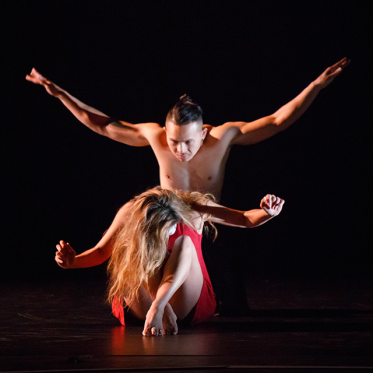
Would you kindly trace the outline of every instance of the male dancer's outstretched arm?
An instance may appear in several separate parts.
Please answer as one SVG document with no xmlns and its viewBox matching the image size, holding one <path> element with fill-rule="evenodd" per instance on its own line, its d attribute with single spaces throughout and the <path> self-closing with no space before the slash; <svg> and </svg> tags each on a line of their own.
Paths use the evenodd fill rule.
<svg viewBox="0 0 373 373">
<path fill-rule="evenodd" d="M 326 87 L 341 73 L 343 69 L 349 65 L 350 60 L 345 57 L 341 61 L 326 69 L 322 74 L 291 101 L 272 114 L 252 122 L 228 122 L 221 127 L 236 128 L 236 134 L 232 139 L 231 144 L 248 145 L 254 144 L 264 140 L 286 129 L 298 119 L 309 107 L 321 90 Z"/>
<path fill-rule="evenodd" d="M 85 104 L 77 99 L 54 83 L 44 77 L 34 68 L 33 68 L 30 74 L 25 79 L 35 84 L 42 85 L 50 95 L 60 99 L 61 101 L 66 107 L 79 121 L 92 130 L 97 133 L 128 145 L 135 146 L 146 146 L 150 144 L 143 135 L 142 131 L 145 127 L 153 125 L 149 123 L 133 125 L 127 122 L 117 120 L 108 116 L 100 111 Z"/>
</svg>

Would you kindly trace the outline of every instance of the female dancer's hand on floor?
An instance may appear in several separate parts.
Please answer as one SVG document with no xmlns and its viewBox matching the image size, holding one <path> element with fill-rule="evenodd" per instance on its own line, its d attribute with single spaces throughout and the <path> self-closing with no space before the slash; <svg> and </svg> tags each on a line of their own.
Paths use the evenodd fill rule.
<svg viewBox="0 0 373 373">
<path fill-rule="evenodd" d="M 273 195 L 268 194 L 261 200 L 260 207 L 263 209 L 267 212 L 267 214 L 273 217 L 277 216 L 281 212 L 283 205 L 285 201 L 282 199 Z"/>
<path fill-rule="evenodd" d="M 57 97 L 62 93 L 62 89 L 55 84 L 44 77 L 34 68 L 33 67 L 30 74 L 26 76 L 26 80 L 27 80 L 35 84 L 42 85 L 51 96 Z"/>
<path fill-rule="evenodd" d="M 142 334 L 145 336 L 162 336 L 163 332 L 163 325 L 162 321 L 163 317 L 164 309 L 161 309 L 153 302 L 147 313 L 143 332 Z"/>
<path fill-rule="evenodd" d="M 55 256 L 55 260 L 59 266 L 65 269 L 71 268 L 75 260 L 76 253 L 72 248 L 69 243 L 65 243 L 62 239 L 59 244 L 56 245 L 57 251 Z"/>
</svg>

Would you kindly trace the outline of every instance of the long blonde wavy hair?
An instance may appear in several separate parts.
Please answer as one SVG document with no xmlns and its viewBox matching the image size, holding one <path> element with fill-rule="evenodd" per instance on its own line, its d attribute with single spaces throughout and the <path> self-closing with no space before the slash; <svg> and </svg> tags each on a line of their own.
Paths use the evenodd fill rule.
<svg viewBox="0 0 373 373">
<path fill-rule="evenodd" d="M 191 222 L 196 217 L 196 213 L 193 209 L 194 204 L 205 205 L 208 200 L 214 200 L 213 195 L 194 192 L 177 191 L 173 192 L 160 187 L 156 187 L 141 194 L 133 199 L 128 216 L 128 220 L 124 223 L 116 235 L 112 254 L 108 266 L 109 281 L 108 292 L 108 300 L 111 304 L 114 298 L 121 302 L 125 298 L 128 307 L 135 300 L 141 285 L 147 286 L 149 280 L 162 266 L 166 257 L 169 233 L 170 229 L 176 224 L 183 223 L 195 229 Z"/>
</svg>

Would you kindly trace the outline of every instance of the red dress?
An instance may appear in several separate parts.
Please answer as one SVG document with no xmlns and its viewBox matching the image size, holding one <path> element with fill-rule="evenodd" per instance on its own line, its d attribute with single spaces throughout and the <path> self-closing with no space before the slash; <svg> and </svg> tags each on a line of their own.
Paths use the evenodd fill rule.
<svg viewBox="0 0 373 373">
<path fill-rule="evenodd" d="M 191 324 L 202 322 L 214 315 L 216 305 L 215 296 L 209 275 L 203 258 L 201 246 L 202 235 L 183 223 L 177 225 L 175 233 L 169 237 L 168 247 L 168 251 L 172 251 L 175 242 L 178 237 L 185 235 L 190 237 L 195 247 L 197 254 L 203 277 L 203 283 L 200 296 L 196 305 L 193 309 L 194 314 L 187 317 L 192 316 Z M 113 315 L 118 318 L 122 325 L 125 326 L 123 304 L 115 297 L 112 303 L 112 307 Z"/>
<path fill-rule="evenodd" d="M 194 314 L 191 322 L 192 324 L 202 322 L 214 315 L 216 307 L 215 295 L 213 289 L 210 278 L 208 274 L 206 266 L 203 258 L 201 246 L 202 234 L 199 234 L 194 230 L 188 226 L 183 223 L 177 225 L 175 233 L 169 237 L 168 248 L 169 251 L 172 251 L 175 242 L 178 237 L 185 235 L 190 237 L 195 247 L 203 276 L 203 283 L 200 296 L 198 301 L 194 309 Z"/>
</svg>

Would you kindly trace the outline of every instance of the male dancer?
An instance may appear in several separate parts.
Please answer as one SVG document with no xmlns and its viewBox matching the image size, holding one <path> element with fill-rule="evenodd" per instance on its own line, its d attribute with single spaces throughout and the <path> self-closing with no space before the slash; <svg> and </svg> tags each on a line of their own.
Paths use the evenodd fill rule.
<svg viewBox="0 0 373 373">
<path fill-rule="evenodd" d="M 171 109 L 166 118 L 165 128 L 156 123 L 146 123 L 132 124 L 120 120 L 116 120 L 93 108 L 86 105 L 44 77 L 33 68 L 30 74 L 25 79 L 43 86 L 49 94 L 60 99 L 78 120 L 97 133 L 128 145 L 138 147 L 150 145 L 155 153 L 160 169 L 160 183 L 163 188 L 174 190 L 179 189 L 212 193 L 219 201 L 222 188 L 226 162 L 232 145 L 251 145 L 264 140 L 287 128 L 297 120 L 308 108 L 321 90 L 330 84 L 350 62 L 346 57 L 327 69 L 295 98 L 271 115 L 259 119 L 252 122 L 229 122 L 216 127 L 202 123 L 202 109 L 185 96 Z"/>
<path fill-rule="evenodd" d="M 165 128 L 156 123 L 147 123 L 131 124 L 124 121 L 116 120 L 93 108 L 86 105 L 44 77 L 33 68 L 30 74 L 25 79 L 43 86 L 49 94 L 60 99 L 63 104 L 68 108 L 77 119 L 89 128 L 99 134 L 131 146 L 151 146 L 158 161 L 160 169 L 160 183 L 163 188 L 174 190 L 179 189 L 212 193 L 219 201 L 223 184 L 225 167 L 230 150 L 233 145 L 251 145 L 264 140 L 287 128 L 297 120 L 308 108 L 321 90 L 330 84 L 350 62 L 346 57 L 327 69 L 295 98 L 271 115 L 264 117 L 252 122 L 228 122 L 216 127 L 209 125 L 203 124 L 201 108 L 190 100 L 187 96 L 183 96 L 169 112 L 166 118 Z M 87 252 L 94 262 L 107 259 L 105 255 L 101 256 L 100 251 L 103 244 L 107 244 L 104 237 L 95 247 Z"/>
</svg>

